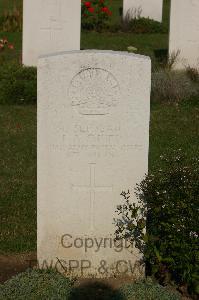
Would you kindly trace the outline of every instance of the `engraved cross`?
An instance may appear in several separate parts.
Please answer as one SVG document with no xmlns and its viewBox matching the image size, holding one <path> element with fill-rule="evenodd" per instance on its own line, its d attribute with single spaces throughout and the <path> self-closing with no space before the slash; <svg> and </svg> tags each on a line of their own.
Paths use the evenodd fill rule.
<svg viewBox="0 0 199 300">
<path fill-rule="evenodd" d="M 57 31 L 61 31 L 62 29 L 62 27 L 60 23 L 52 16 L 51 16 L 49 21 L 50 23 L 50 25 L 46 27 L 42 27 L 41 30 L 44 31 L 48 32 L 49 34 L 49 38 L 52 43 L 54 40 L 55 35 L 53 34 Z"/>
<path fill-rule="evenodd" d="M 53 1 L 45 3 L 44 8 L 47 7 L 46 9 L 51 12 L 48 20 L 49 24 L 47 26 L 43 26 L 40 28 L 42 31 L 46 31 L 49 35 L 50 42 L 56 42 L 56 41 L 55 37 L 58 36 L 54 33 L 57 31 L 62 31 L 63 29 L 63 23 L 66 23 L 66 21 L 62 20 L 61 14 L 62 12 L 62 5 L 60 1 L 61 0 L 53 0 Z"/>
<path fill-rule="evenodd" d="M 95 196 L 97 192 L 112 192 L 113 188 L 112 186 L 100 186 L 96 184 L 95 175 L 95 167 L 96 165 L 92 163 L 93 164 L 89 164 L 90 166 L 90 181 L 89 185 L 82 186 L 76 185 L 72 185 L 73 190 L 75 191 L 82 192 L 88 192 L 89 190 L 90 198 L 90 228 L 92 232 L 94 229 L 94 208 Z"/>
</svg>

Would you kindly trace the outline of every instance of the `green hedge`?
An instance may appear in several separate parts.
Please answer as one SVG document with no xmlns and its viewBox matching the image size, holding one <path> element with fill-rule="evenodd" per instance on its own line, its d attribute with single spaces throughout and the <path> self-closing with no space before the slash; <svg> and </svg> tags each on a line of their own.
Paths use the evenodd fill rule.
<svg viewBox="0 0 199 300">
<path fill-rule="evenodd" d="M 124 201 L 118 208 L 119 219 L 117 221 L 117 228 L 116 233 L 118 239 L 122 238 L 126 238 L 133 244 L 143 253 L 147 267 L 148 274 L 154 276 L 161 282 L 175 281 L 179 285 L 187 285 L 192 293 L 199 293 L 199 286 L 198 233 L 198 219 L 199 191 L 199 153 L 195 152 L 195 157 L 191 159 L 184 153 L 179 150 L 161 156 L 162 162 L 161 169 L 157 170 L 154 174 L 149 174 L 136 188 L 137 203 L 132 202 L 130 192 L 122 192 Z"/>
<path fill-rule="evenodd" d="M 88 299 L 127 300 L 168 300 L 178 300 L 180 299 L 177 293 L 171 292 L 158 284 L 148 280 L 133 283 L 122 286 L 121 288 L 117 290 L 106 284 L 98 282 L 88 281 L 86 284 L 79 284 L 74 286 L 73 282 L 59 273 L 52 270 L 27 270 L 27 271 L 16 276 L 6 282 L 2 285 L 0 285 L 0 300 L 10 300 L 14 299 L 27 300 L 67 300 Z"/>
<path fill-rule="evenodd" d="M 2 285 L 0 285 L 0 300 L 10 300 L 14 299 L 27 300 L 59 300 L 63 299 L 68 300 L 71 293 L 72 285 L 70 280 L 59 273 L 52 270 L 29 270 L 14 277 Z"/>
<path fill-rule="evenodd" d="M 0 65 L 0 104 L 31 104 L 36 103 L 37 97 L 37 73 L 36 68 L 32 67 L 27 67 L 20 65 L 16 63 L 9 63 Z"/>
<path fill-rule="evenodd" d="M 163 33 L 167 33 L 167 29 L 163 24 L 159 22 L 148 18 L 140 17 L 141 18 L 125 19 L 122 21 L 121 30 L 123 31 L 130 32 L 138 34 L 146 34 Z"/>
<path fill-rule="evenodd" d="M 123 297 L 123 299 L 128 300 L 180 300 L 180 298 L 179 294 L 171 292 L 164 287 L 156 283 L 155 283 L 148 281 L 146 281 L 135 283 L 124 285 L 120 290 L 120 292 Z"/>
</svg>

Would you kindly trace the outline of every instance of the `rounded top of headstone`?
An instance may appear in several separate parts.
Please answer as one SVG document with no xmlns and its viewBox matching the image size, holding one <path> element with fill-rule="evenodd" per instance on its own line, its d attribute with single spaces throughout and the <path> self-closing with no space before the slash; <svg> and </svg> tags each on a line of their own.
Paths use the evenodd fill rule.
<svg viewBox="0 0 199 300">
<path fill-rule="evenodd" d="M 98 50 L 92 49 L 94 50 L 80 50 L 66 51 L 54 53 L 49 54 L 40 56 L 39 59 L 51 58 L 59 56 L 72 55 L 80 55 L 85 54 L 96 55 L 94 54 L 101 55 L 105 55 L 120 56 L 127 57 L 140 60 L 151 61 L 150 57 L 146 56 L 140 54 L 130 53 L 126 51 L 121 51 L 103 50 Z"/>
</svg>

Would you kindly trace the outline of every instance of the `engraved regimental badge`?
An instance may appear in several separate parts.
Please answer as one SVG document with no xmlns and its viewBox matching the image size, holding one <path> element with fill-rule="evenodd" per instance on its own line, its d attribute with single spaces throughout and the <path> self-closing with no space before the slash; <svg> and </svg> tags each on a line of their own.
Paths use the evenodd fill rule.
<svg viewBox="0 0 199 300">
<path fill-rule="evenodd" d="M 73 78 L 70 84 L 68 92 L 69 96 L 71 100 L 71 104 L 80 114 L 85 115 L 106 115 L 110 113 L 111 109 L 117 106 L 119 100 L 119 96 L 120 92 L 119 85 L 116 79 L 109 71 L 99 68 L 89 68 L 82 70 L 77 74 Z"/>
</svg>

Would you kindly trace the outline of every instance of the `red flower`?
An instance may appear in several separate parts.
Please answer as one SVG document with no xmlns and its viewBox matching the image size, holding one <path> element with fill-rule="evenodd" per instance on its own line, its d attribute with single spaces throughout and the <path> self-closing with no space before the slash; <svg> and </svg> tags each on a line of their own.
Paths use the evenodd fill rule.
<svg viewBox="0 0 199 300">
<path fill-rule="evenodd" d="M 108 7 L 104 7 L 100 9 L 104 12 L 107 12 L 108 11 Z"/>
<path fill-rule="evenodd" d="M 94 8 L 93 7 L 89 7 L 88 10 L 90 13 L 94 13 Z"/>
<path fill-rule="evenodd" d="M 101 11 L 109 15 L 113 14 L 112 13 L 109 9 L 108 7 L 103 7 L 102 6 Z"/>
<path fill-rule="evenodd" d="M 91 6 L 91 2 L 88 1 L 83 4 L 88 8 Z"/>
</svg>

